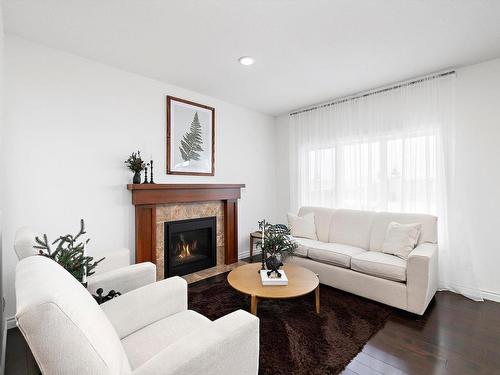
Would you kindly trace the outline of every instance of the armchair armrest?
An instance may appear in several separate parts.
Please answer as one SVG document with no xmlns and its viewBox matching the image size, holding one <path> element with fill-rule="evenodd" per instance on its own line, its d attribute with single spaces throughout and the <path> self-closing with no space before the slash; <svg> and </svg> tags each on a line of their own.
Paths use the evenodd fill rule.
<svg viewBox="0 0 500 375">
<path fill-rule="evenodd" d="M 93 275 L 87 278 L 88 284 L 87 289 L 94 294 L 98 288 L 102 288 L 106 295 L 110 290 L 114 290 L 123 294 L 156 281 L 156 267 L 153 263 L 147 262 L 142 263 L 130 265 L 106 272 Z"/>
<path fill-rule="evenodd" d="M 136 289 L 102 304 L 101 307 L 114 327 L 120 339 L 146 326 L 164 318 L 179 312 L 187 310 L 187 281 L 177 276 L 149 284 L 140 288 Z"/>
<path fill-rule="evenodd" d="M 407 267 L 407 280 L 408 310 L 414 313 L 422 315 L 425 311 L 429 302 L 437 291 L 438 279 L 438 244 L 424 243 L 416 247 L 409 255 Z"/>
<path fill-rule="evenodd" d="M 239 310 L 214 321 L 212 325 L 194 333 L 187 335 L 170 345 L 132 372 L 133 375 L 165 375 L 169 374 L 184 375 L 196 374 L 211 375 L 229 374 L 248 375 L 257 375 L 259 365 L 259 319 L 245 311 Z"/>
</svg>

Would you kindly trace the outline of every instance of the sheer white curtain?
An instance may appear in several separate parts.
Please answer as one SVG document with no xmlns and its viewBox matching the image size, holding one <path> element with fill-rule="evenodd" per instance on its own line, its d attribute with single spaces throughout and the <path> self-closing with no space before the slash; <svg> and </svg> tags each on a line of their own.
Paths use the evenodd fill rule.
<svg viewBox="0 0 500 375">
<path fill-rule="evenodd" d="M 455 164 L 454 86 L 455 74 L 425 80 L 398 88 L 296 114 L 290 116 L 290 148 L 291 208 L 296 211 L 301 205 L 314 205 L 330 207 L 399 212 L 429 213 L 438 216 L 440 271 L 440 287 L 460 293 L 480 301 L 481 295 L 475 280 L 468 241 L 462 220 L 461 199 L 455 190 Z"/>
</svg>

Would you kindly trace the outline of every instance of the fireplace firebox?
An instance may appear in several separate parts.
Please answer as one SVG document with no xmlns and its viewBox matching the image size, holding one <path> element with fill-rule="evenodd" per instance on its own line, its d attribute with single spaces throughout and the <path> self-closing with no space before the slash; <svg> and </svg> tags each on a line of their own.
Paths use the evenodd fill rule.
<svg viewBox="0 0 500 375">
<path fill-rule="evenodd" d="M 164 269 L 166 277 L 170 277 L 176 275 L 180 276 L 215 266 L 216 264 L 216 217 L 208 217 L 166 222 L 164 222 Z"/>
</svg>

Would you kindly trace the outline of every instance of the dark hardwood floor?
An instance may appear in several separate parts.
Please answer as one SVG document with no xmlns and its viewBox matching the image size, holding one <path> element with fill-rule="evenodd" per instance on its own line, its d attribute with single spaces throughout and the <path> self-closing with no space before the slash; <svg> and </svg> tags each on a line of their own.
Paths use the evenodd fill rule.
<svg viewBox="0 0 500 375">
<path fill-rule="evenodd" d="M 18 328 L 14 328 L 7 331 L 6 357 L 5 358 L 5 374 L 14 375 L 36 375 L 40 374 L 38 367 L 30 350 L 24 338 Z"/>
<path fill-rule="evenodd" d="M 401 311 L 395 309 L 384 328 L 371 338 L 362 350 L 341 374 L 347 375 L 382 374 L 455 374 L 500 374 L 500 303 L 488 301 L 482 302 L 474 302 L 459 295 L 447 292 L 438 292 L 426 313 L 422 317 Z M 33 358 L 20 332 L 16 329 L 10 329 L 7 336 L 6 375 L 38 374 Z"/>
<path fill-rule="evenodd" d="M 500 304 L 491 301 L 475 302 L 453 293 L 439 291 L 423 317 L 395 310 L 383 329 L 371 338 L 360 353 L 356 356 L 343 373 L 344 375 L 356 374 L 500 374 Z"/>
</svg>

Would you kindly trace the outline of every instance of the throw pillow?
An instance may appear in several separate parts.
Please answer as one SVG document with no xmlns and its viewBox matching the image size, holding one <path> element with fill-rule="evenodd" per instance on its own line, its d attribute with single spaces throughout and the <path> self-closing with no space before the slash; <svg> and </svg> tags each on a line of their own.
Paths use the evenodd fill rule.
<svg viewBox="0 0 500 375">
<path fill-rule="evenodd" d="M 415 247 L 418 241 L 420 234 L 422 225 L 420 223 L 410 224 L 402 224 L 395 222 L 391 222 L 388 227 L 382 247 L 382 252 L 385 253 L 394 255 L 406 260 L 411 252 Z"/>
<path fill-rule="evenodd" d="M 310 239 L 317 240 L 316 230 L 314 218 L 314 213 L 311 212 L 303 216 L 299 216 L 289 213 L 287 215 L 290 230 L 293 237 L 297 237 L 306 238 Z"/>
</svg>

